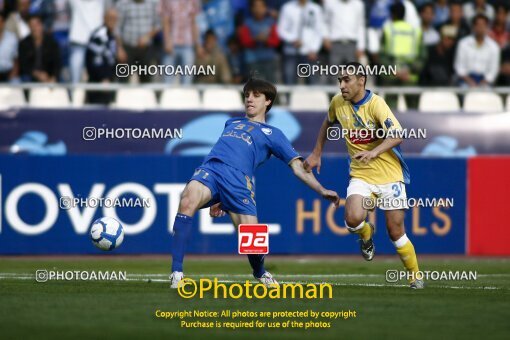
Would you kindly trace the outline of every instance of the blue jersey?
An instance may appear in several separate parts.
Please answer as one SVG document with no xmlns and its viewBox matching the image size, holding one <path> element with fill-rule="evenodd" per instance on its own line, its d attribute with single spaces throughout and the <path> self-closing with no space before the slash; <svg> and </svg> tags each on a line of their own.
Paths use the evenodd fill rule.
<svg viewBox="0 0 510 340">
<path fill-rule="evenodd" d="M 239 170 L 250 177 L 252 177 L 256 168 L 263 163 L 273 155 L 288 164 L 294 159 L 300 157 L 284 134 L 279 129 L 264 123 L 254 122 L 245 117 L 243 118 L 232 118 L 227 121 L 221 136 L 203 163 L 216 159 L 234 168 Z"/>
</svg>

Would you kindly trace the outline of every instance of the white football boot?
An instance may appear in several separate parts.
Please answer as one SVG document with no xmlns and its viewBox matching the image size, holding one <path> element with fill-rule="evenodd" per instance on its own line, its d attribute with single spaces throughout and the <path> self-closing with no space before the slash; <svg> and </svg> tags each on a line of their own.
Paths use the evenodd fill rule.
<svg viewBox="0 0 510 340">
<path fill-rule="evenodd" d="M 424 281 L 421 279 L 416 279 L 415 281 L 410 283 L 410 288 L 413 289 L 424 289 L 425 287 Z"/>
<path fill-rule="evenodd" d="M 174 271 L 170 276 L 170 288 L 175 289 L 177 289 L 180 281 L 183 280 L 183 272 Z"/>
<path fill-rule="evenodd" d="M 273 277 L 270 273 L 266 271 L 260 278 L 256 278 L 259 282 L 265 285 L 266 287 L 271 288 L 279 287 L 279 284 Z"/>
</svg>

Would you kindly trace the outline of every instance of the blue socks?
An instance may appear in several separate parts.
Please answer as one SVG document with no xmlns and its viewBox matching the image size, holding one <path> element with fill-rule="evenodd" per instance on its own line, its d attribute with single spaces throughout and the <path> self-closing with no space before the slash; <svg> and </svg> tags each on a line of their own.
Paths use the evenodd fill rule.
<svg viewBox="0 0 510 340">
<path fill-rule="evenodd" d="M 176 271 L 183 272 L 183 264 L 185 247 L 190 234 L 192 225 L 193 217 L 178 213 L 176 216 L 173 228 L 172 245 L 172 272 Z M 249 254 L 248 257 L 249 262 L 253 270 L 253 274 L 256 278 L 260 278 L 265 273 L 264 260 L 265 255 L 259 254 Z"/>
<path fill-rule="evenodd" d="M 260 278 L 265 272 L 264 263 L 264 259 L 265 255 L 257 254 L 249 254 L 251 255 L 247 255 L 251 266 L 253 269 L 253 274 L 256 278 Z"/>
<path fill-rule="evenodd" d="M 183 272 L 183 263 L 185 247 L 191 231 L 191 227 L 193 219 L 192 217 L 182 214 L 178 213 L 176 216 L 173 228 L 172 245 L 172 272 L 176 271 Z"/>
</svg>

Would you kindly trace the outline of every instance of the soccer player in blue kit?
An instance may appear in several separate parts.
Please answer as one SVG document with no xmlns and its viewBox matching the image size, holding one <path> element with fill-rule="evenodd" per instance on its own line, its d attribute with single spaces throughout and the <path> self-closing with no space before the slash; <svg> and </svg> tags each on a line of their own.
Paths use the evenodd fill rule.
<svg viewBox="0 0 510 340">
<path fill-rule="evenodd" d="M 220 137 L 202 164 L 198 167 L 183 191 L 173 228 L 172 247 L 172 272 L 170 276 L 171 288 L 178 288 L 178 284 L 183 278 L 183 262 L 186 243 L 190 233 L 193 217 L 199 209 L 211 207 L 210 215 L 214 217 L 223 216 L 227 211 L 235 227 L 241 224 L 258 224 L 255 196 L 255 186 L 252 179 L 256 168 L 273 155 L 289 165 L 296 176 L 325 199 L 329 200 L 338 206 L 339 198 L 338 193 L 326 189 L 319 183 L 311 172 L 305 171 L 302 158 L 293 148 L 291 144 L 280 130 L 265 123 L 267 113 L 275 100 L 277 92 L 275 86 L 264 80 L 251 78 L 245 85 L 243 89 L 246 117 L 240 118 L 232 118 L 227 121 Z M 279 285 L 277 281 L 264 268 L 264 255 L 251 253 L 248 257 L 255 278 L 268 287 Z"/>
</svg>

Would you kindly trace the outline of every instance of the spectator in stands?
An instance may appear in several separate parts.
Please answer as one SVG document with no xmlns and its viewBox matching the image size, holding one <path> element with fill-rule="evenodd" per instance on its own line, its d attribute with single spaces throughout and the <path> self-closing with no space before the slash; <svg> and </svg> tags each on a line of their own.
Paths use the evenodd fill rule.
<svg viewBox="0 0 510 340">
<path fill-rule="evenodd" d="M 390 12 L 390 8 L 395 0 L 376 0 L 373 6 L 371 7 L 369 15 L 369 23 L 367 33 L 367 49 L 376 62 L 378 59 L 378 53 L 380 52 L 381 48 L 380 44 L 383 32 L 383 26 L 390 21 L 391 17 Z M 403 0 L 399 1 L 405 8 L 404 20 L 412 26 L 416 28 L 420 28 L 420 19 L 415 6 L 410 0 Z"/>
<path fill-rule="evenodd" d="M 92 32 L 103 24 L 105 4 L 105 0 L 70 0 L 69 3 L 71 15 L 69 38 L 70 44 L 70 57 L 69 61 L 71 74 L 71 80 L 73 83 L 77 83 L 81 81 L 85 63 L 85 59 L 86 47 Z"/>
<path fill-rule="evenodd" d="M 350 62 L 359 60 L 365 54 L 366 39 L 365 10 L 364 3 L 360 0 L 324 0 L 324 12 L 326 27 L 326 36 L 324 40 L 324 47 L 329 53 L 329 65 L 344 65 Z"/>
<path fill-rule="evenodd" d="M 116 79 L 115 69 L 116 67 L 117 51 L 116 44 L 117 38 L 115 32 L 118 20 L 118 13 L 113 7 L 106 11 L 104 19 L 104 24 L 92 32 L 91 37 L 87 46 L 86 57 L 86 62 L 87 72 L 89 77 L 88 81 L 94 83 L 110 83 Z M 87 103 L 102 104 L 107 105 L 113 101 L 113 93 L 102 91 L 89 91 L 87 94 Z"/>
<path fill-rule="evenodd" d="M 273 83 L 277 81 L 278 58 L 276 50 L 280 42 L 277 32 L 275 21 L 268 13 L 266 4 L 264 0 L 253 0 L 251 4 L 251 16 L 245 19 L 244 24 L 238 29 L 239 38 L 240 42 L 244 49 L 245 61 L 250 72 L 257 72 L 259 77 L 264 79 Z"/>
<path fill-rule="evenodd" d="M 6 15 L 8 17 L 11 12 L 16 10 L 17 6 L 17 1 L 19 0 L 0 0 L 0 6 Z"/>
<path fill-rule="evenodd" d="M 223 50 L 226 46 L 228 37 L 234 34 L 234 23 L 235 13 L 232 5 L 231 4 L 231 0 L 202 0 L 202 7 L 203 15 L 206 21 L 205 25 L 206 29 L 212 29 L 214 32 L 219 45 Z"/>
<path fill-rule="evenodd" d="M 30 0 L 17 0 L 17 11 L 11 12 L 6 22 L 6 29 L 16 34 L 18 40 L 20 41 L 27 37 L 30 33 L 30 29 L 28 23 L 28 19 L 30 15 Z"/>
<path fill-rule="evenodd" d="M 500 73 L 497 84 L 501 86 L 510 86 L 510 45 L 506 45 L 508 46 L 502 51 Z"/>
<path fill-rule="evenodd" d="M 280 12 L 283 6 L 287 2 L 291 0 L 265 0 L 267 8 L 267 14 L 274 19 L 277 20 L 280 15 Z"/>
<path fill-rule="evenodd" d="M 499 4 L 496 8 L 496 14 L 495 19 L 493 23 L 492 28 L 488 35 L 497 42 L 501 49 L 503 49 L 507 46 L 510 41 L 510 26 L 508 20 L 508 10 L 507 6 L 503 4 Z"/>
<path fill-rule="evenodd" d="M 248 1 L 244 0 L 232 0 L 230 1 L 232 8 L 232 10 L 234 14 L 234 24 L 236 28 L 243 24 L 244 18 L 249 16 L 250 13 Z"/>
<path fill-rule="evenodd" d="M 488 4 L 486 0 L 472 0 L 464 4 L 463 8 L 464 16 L 468 22 L 471 22 L 475 15 L 480 14 L 484 14 L 491 22 L 494 20 L 495 14 L 494 8 L 492 5 Z"/>
<path fill-rule="evenodd" d="M 437 45 L 428 47 L 427 58 L 424 67 L 420 76 L 420 84 L 424 86 L 449 86 L 453 85 L 453 79 L 454 71 L 453 67 L 455 46 L 456 30 L 455 26 L 450 26 L 444 25 L 441 29 L 441 40 Z"/>
<path fill-rule="evenodd" d="M 153 39 L 160 30 L 160 19 L 158 13 L 158 4 L 152 0 L 119 0 L 117 3 L 117 10 L 119 14 L 119 20 L 118 27 L 120 36 L 119 43 L 119 61 L 127 57 L 127 64 L 153 65 L 155 61 L 154 52 L 152 48 Z M 141 83 L 147 83 L 151 81 L 151 76 L 147 74 L 142 74 L 138 76 Z M 183 12 L 178 14 L 185 17 L 187 14 Z M 129 78 L 122 78 L 123 82 Z"/>
<path fill-rule="evenodd" d="M 423 61 L 423 54 L 422 33 L 420 28 L 413 27 L 412 25 L 404 21 L 405 11 L 404 5 L 398 2 L 392 5 L 390 9 L 392 20 L 384 26 L 382 44 L 383 48 L 380 59 L 382 64 L 387 65 L 397 65 L 397 76 L 389 75 L 382 78 L 384 84 L 391 85 L 412 85 L 417 83 L 419 74 L 421 70 Z"/>
<path fill-rule="evenodd" d="M 243 84 L 248 77 L 246 66 L 244 60 L 242 48 L 236 36 L 231 36 L 227 42 L 227 58 L 232 75 L 232 84 Z"/>
<path fill-rule="evenodd" d="M 42 82 L 46 83 L 55 82 L 59 74 L 60 68 L 60 54 L 58 45 L 51 35 L 44 32 L 43 25 L 41 18 L 37 16 L 31 16 L 28 21 L 30 29 L 30 35 L 20 42 L 18 51 L 19 59 L 19 69 L 21 80 L 28 82 Z"/>
<path fill-rule="evenodd" d="M 116 7 L 116 4 L 121 0 L 106 0 L 106 7 L 104 8 L 108 9 L 114 7 Z M 158 0 L 154 0 L 156 1 Z"/>
<path fill-rule="evenodd" d="M 60 78 L 61 81 L 69 82 L 71 78 L 69 67 L 70 51 L 69 40 L 70 18 L 70 9 L 68 0 L 56 0 L 54 3 L 54 13 L 52 26 L 50 30 L 52 33 L 54 38 L 58 43 L 61 55 L 61 64 L 62 68 Z"/>
<path fill-rule="evenodd" d="M 389 0 L 373 0 L 373 2 L 370 7 L 367 3 L 367 8 L 369 8 L 368 18 L 367 37 L 367 51 L 373 59 L 377 59 L 377 56 L 380 51 L 380 43 L 382 35 L 382 28 L 389 17 Z"/>
<path fill-rule="evenodd" d="M 508 5 L 501 3 L 496 7 L 496 16 L 492 30 L 489 34 L 499 45 L 502 50 L 501 56 L 501 60 L 500 73 L 496 83 L 500 86 L 510 86 L 510 23 L 507 21 L 509 8 Z"/>
<path fill-rule="evenodd" d="M 297 68 L 297 64 L 315 64 L 318 60 L 318 54 L 321 48 L 323 38 L 325 35 L 323 24 L 323 15 L 321 7 L 309 0 L 294 0 L 287 3 L 282 7 L 277 27 L 278 34 L 283 43 L 283 58 L 282 62 L 283 70 L 283 82 L 286 84 L 296 84 L 298 79 Z M 314 77 L 307 77 L 308 83 L 316 83 L 318 80 L 318 74 Z M 353 52 L 355 55 L 355 42 L 353 45 Z"/>
<path fill-rule="evenodd" d="M 53 20 L 53 24 L 51 29 L 54 33 L 64 31 L 68 34 L 70 26 L 70 9 L 68 0 L 55 0 L 54 3 L 54 11 L 55 11 Z"/>
<path fill-rule="evenodd" d="M 449 7 L 450 16 L 448 20 L 443 25 L 454 26 L 456 29 L 457 33 L 456 40 L 456 44 L 461 39 L 469 35 L 470 33 L 470 28 L 468 23 L 465 19 L 463 14 L 463 10 L 462 3 L 458 0 L 452 0 Z"/>
<path fill-rule="evenodd" d="M 162 60 L 164 64 L 184 67 L 186 65 L 190 66 L 194 64 L 196 55 L 201 55 L 203 52 L 200 42 L 199 35 L 199 30 L 196 19 L 200 12 L 200 3 L 196 0 L 161 0 L 162 14 L 161 18 L 162 22 L 164 46 L 165 55 Z M 193 77 L 188 75 L 180 78 L 181 83 L 187 85 L 192 83 Z M 164 79 L 167 83 L 171 83 L 175 81 L 175 77 L 168 76 Z"/>
<path fill-rule="evenodd" d="M 440 40 L 440 36 L 436 29 L 435 29 L 433 25 L 434 19 L 434 7 L 432 3 L 426 3 L 420 7 L 420 11 L 421 23 L 423 38 L 423 43 L 426 48 L 432 46 L 436 45 Z"/>
<path fill-rule="evenodd" d="M 35 14 L 41 17 L 44 27 L 45 32 L 51 32 L 56 13 L 55 0 L 32 0 L 30 8 L 30 14 Z"/>
<path fill-rule="evenodd" d="M 197 58 L 196 66 L 203 66 L 204 70 L 208 66 L 215 66 L 215 75 L 202 75 L 199 73 L 195 78 L 196 83 L 210 83 L 226 84 L 231 82 L 231 72 L 226 57 L 219 47 L 217 38 L 213 30 L 209 29 L 204 36 L 204 53 Z"/>
<path fill-rule="evenodd" d="M 500 49 L 496 42 L 488 36 L 488 30 L 489 20 L 484 14 L 476 14 L 472 21 L 473 34 L 462 39 L 458 45 L 455 58 L 455 70 L 461 85 L 470 87 L 485 86 L 493 84 L 498 74 L 500 65 Z"/>
<path fill-rule="evenodd" d="M 17 67 L 18 45 L 18 41 L 15 34 L 5 29 L 6 16 L 3 11 L 0 11 L 0 82 L 5 82 L 9 81 L 13 79 L 17 76 Z"/>
<path fill-rule="evenodd" d="M 434 18 L 433 25 L 436 27 L 440 26 L 446 22 L 448 20 L 449 16 L 449 11 L 448 0 L 437 0 L 434 6 Z"/>
<path fill-rule="evenodd" d="M 0 6 L 6 15 L 6 17 L 9 17 L 10 13 L 17 10 L 17 1 L 19 0 L 0 0 Z"/>
<path fill-rule="evenodd" d="M 268 7 L 268 11 L 271 16 L 276 19 L 278 18 L 282 8 L 289 0 L 266 0 L 266 4 Z"/>
<path fill-rule="evenodd" d="M 405 9 L 404 20 L 413 27 L 415 28 L 419 28 L 420 26 L 420 20 L 418 12 L 416 7 L 412 1 L 410 0 L 401 0 L 400 2 L 403 4 Z M 399 1 L 397 0 L 392 0 L 394 1 L 390 1 L 390 18 L 387 19 L 391 19 L 391 5 Z"/>
</svg>

